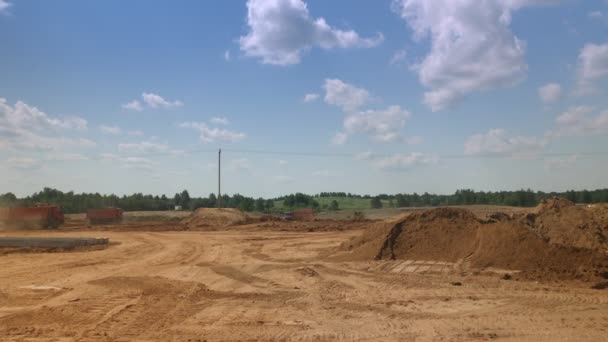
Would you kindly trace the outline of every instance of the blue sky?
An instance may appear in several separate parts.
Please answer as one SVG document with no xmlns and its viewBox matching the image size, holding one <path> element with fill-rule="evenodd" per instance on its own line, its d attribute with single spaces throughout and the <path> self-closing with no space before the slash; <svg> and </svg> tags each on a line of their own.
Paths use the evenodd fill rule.
<svg viewBox="0 0 608 342">
<path fill-rule="evenodd" d="M 608 129 L 608 1 L 543 0 L 434 0 L 364 0 L 134 1 L 0 0 L 0 191 L 25 195 L 49 186 L 80 192 L 172 194 L 185 188 L 197 196 L 216 191 L 217 148 L 223 148 L 223 190 L 254 196 L 271 196 L 293 192 L 342 191 L 360 193 L 432 192 L 450 193 L 462 187 L 483 190 L 510 190 L 522 188 L 557 190 L 607 187 Z"/>
</svg>

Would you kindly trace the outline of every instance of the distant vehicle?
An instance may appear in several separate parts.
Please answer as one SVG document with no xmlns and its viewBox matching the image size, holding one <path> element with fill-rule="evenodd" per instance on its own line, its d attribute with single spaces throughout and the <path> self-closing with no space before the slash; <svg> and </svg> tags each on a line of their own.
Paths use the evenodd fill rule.
<svg viewBox="0 0 608 342">
<path fill-rule="evenodd" d="M 15 225 L 23 227 L 42 228 L 55 228 L 64 223 L 64 211 L 62 207 L 50 204 L 37 204 L 32 207 L 22 207 L 0 208 L 0 222 L 1 222 L 7 225 Z"/>
<path fill-rule="evenodd" d="M 105 208 L 91 209 L 87 211 L 87 219 L 89 223 L 93 225 L 98 224 L 118 223 L 122 222 L 123 216 L 123 210 L 119 208 L 109 207 L 110 208 Z"/>
</svg>

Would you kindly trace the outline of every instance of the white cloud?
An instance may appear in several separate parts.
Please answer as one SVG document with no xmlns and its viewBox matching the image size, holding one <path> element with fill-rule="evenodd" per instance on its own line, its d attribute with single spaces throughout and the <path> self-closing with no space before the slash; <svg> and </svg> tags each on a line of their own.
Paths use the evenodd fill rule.
<svg viewBox="0 0 608 342">
<path fill-rule="evenodd" d="M 13 5 L 9 2 L 5 0 L 0 0 L 0 13 L 2 13 L 8 10 L 8 8 L 12 6 Z"/>
<path fill-rule="evenodd" d="M 341 30 L 332 27 L 321 17 L 315 19 L 311 17 L 306 3 L 302 0 L 247 0 L 248 11 L 247 22 L 250 31 L 239 39 L 240 48 L 247 56 L 261 59 L 262 63 L 278 65 L 290 65 L 300 63 L 302 55 L 314 47 L 319 47 L 324 49 L 341 48 L 368 48 L 376 46 L 383 41 L 383 36 L 379 34 L 370 38 L 362 38 L 354 30 Z"/>
<path fill-rule="evenodd" d="M 216 124 L 227 125 L 231 122 L 226 118 L 224 117 L 214 117 L 210 119 L 210 122 Z"/>
<path fill-rule="evenodd" d="M 373 142 L 392 142 L 397 141 L 408 142 L 408 139 L 403 138 L 400 131 L 405 125 L 406 121 L 410 118 L 411 113 L 397 105 L 390 106 L 385 109 L 363 110 L 359 110 L 362 106 L 370 102 L 371 96 L 367 90 L 344 82 L 338 79 L 326 79 L 323 87 L 325 90 L 325 101 L 326 103 L 340 107 L 345 114 L 343 125 L 343 131 L 337 133 L 332 139 L 332 144 L 337 145 L 341 145 L 345 143 L 349 136 L 360 133 L 367 134 Z"/>
<path fill-rule="evenodd" d="M 573 107 L 561 114 L 556 119 L 556 124 L 554 128 L 546 134 L 549 137 L 555 138 L 562 137 L 579 137 L 599 135 L 608 134 L 608 110 L 603 111 L 595 116 L 588 116 L 595 110 L 591 107 L 585 106 L 579 106 L 577 107 Z"/>
<path fill-rule="evenodd" d="M 133 130 L 128 132 L 128 135 L 133 136 L 138 136 L 136 137 L 142 136 L 145 134 L 140 130 Z"/>
<path fill-rule="evenodd" d="M 173 149 L 168 145 L 166 144 L 148 141 L 142 141 L 138 143 L 122 143 L 118 145 L 118 150 L 122 153 L 137 154 L 160 153 L 165 154 L 170 154 L 174 155 L 183 153 L 182 150 Z"/>
<path fill-rule="evenodd" d="M 487 133 L 471 135 L 465 142 L 465 155 L 521 155 L 519 156 L 535 153 L 545 145 L 547 141 L 533 137 L 513 136 L 509 136 L 504 129 L 490 129 Z"/>
<path fill-rule="evenodd" d="M 576 164 L 578 157 L 577 155 L 570 155 L 572 156 L 558 157 L 554 157 L 545 159 L 545 166 L 547 169 L 554 170 L 569 168 L 573 167 Z"/>
<path fill-rule="evenodd" d="M 128 157 L 118 156 L 114 154 L 105 153 L 101 155 L 102 161 L 110 161 L 113 163 L 117 163 L 122 167 L 129 169 L 139 170 L 146 171 L 153 171 L 155 164 L 150 160 L 146 158 L 140 157 Z"/>
<path fill-rule="evenodd" d="M 304 96 L 302 100 L 305 103 L 309 103 L 314 102 L 319 98 L 319 94 L 313 93 L 309 93 Z"/>
<path fill-rule="evenodd" d="M 511 13 L 526 5 L 549 3 L 553 1 L 514 0 L 487 0 L 483 1 L 473 0 L 393 0 L 393 10 L 405 20 L 414 32 L 414 38 L 419 41 L 429 36 L 431 43 L 430 52 L 420 63 L 412 67 L 418 74 L 420 82 L 429 89 L 424 96 L 424 102 L 434 111 L 443 110 L 459 99 L 473 92 L 514 84 L 522 80 L 527 75 L 527 65 L 524 60 L 525 44 L 510 31 Z"/>
<path fill-rule="evenodd" d="M 101 125 L 100 124 L 99 128 L 102 133 L 107 134 L 113 135 L 117 135 L 121 133 L 121 131 L 120 127 L 117 126 Z"/>
<path fill-rule="evenodd" d="M 174 101 L 168 101 L 159 95 L 152 93 L 147 93 L 143 92 L 142 95 L 143 100 L 149 107 L 154 108 L 168 108 L 179 107 L 184 106 L 182 102 L 178 100 Z"/>
<path fill-rule="evenodd" d="M 599 19 L 603 18 L 603 13 L 600 11 L 592 11 L 588 13 L 588 17 L 595 19 Z"/>
<path fill-rule="evenodd" d="M 584 94 L 593 93 L 597 91 L 595 83 L 605 78 L 608 78 L 608 43 L 602 45 L 590 44 L 586 44 L 581 51 L 578 58 L 578 75 L 577 94 Z"/>
<path fill-rule="evenodd" d="M 550 83 L 538 88 L 538 94 L 542 102 L 549 104 L 557 102 L 561 98 L 562 90 L 560 85 L 556 83 Z"/>
<path fill-rule="evenodd" d="M 123 109 L 137 111 L 143 111 L 143 108 L 141 104 L 138 100 L 134 100 L 126 104 L 123 104 L 122 107 Z"/>
<path fill-rule="evenodd" d="M 54 154 L 46 155 L 44 158 L 45 161 L 75 161 L 88 160 L 89 158 L 81 154 L 77 153 L 52 153 Z"/>
<path fill-rule="evenodd" d="M 367 133 L 373 141 L 382 142 L 390 142 L 395 141 L 401 137 L 399 131 L 404 127 L 407 120 L 412 115 L 408 111 L 403 109 L 399 106 L 394 105 L 382 110 L 369 110 L 347 115 L 344 121 L 344 128 L 347 134 Z"/>
<path fill-rule="evenodd" d="M 7 103 L 6 99 L 0 97 L 0 149 L 16 150 L 21 151 L 22 149 L 37 150 L 42 150 L 46 151 L 69 147 L 86 147 L 95 146 L 95 143 L 87 139 L 76 139 L 63 136 L 66 131 L 82 131 L 87 129 L 88 124 L 85 119 L 78 117 L 68 117 L 60 118 L 51 116 L 34 107 L 23 102 L 19 101 L 13 106 Z"/>
<path fill-rule="evenodd" d="M 356 110 L 370 101 L 370 95 L 368 91 L 362 88 L 359 88 L 351 84 L 346 83 L 338 79 L 326 79 L 323 87 L 325 90 L 325 101 L 326 103 L 340 107 L 343 111 L 351 111 Z"/>
<path fill-rule="evenodd" d="M 353 159 L 357 161 L 369 160 L 375 157 L 374 156 L 373 152 L 367 151 L 365 152 L 358 153 L 354 155 Z"/>
<path fill-rule="evenodd" d="M 7 167 L 13 169 L 22 170 L 31 170 L 36 169 L 41 167 L 42 165 L 39 160 L 31 158 L 26 158 L 20 157 L 18 158 L 9 158 L 3 161 L 2 162 L 2 166 Z"/>
<path fill-rule="evenodd" d="M 279 165 L 284 166 L 288 164 L 288 161 L 284 160 L 279 160 L 278 163 Z"/>
<path fill-rule="evenodd" d="M 202 122 L 184 122 L 178 125 L 182 128 L 188 128 L 197 130 L 200 134 L 200 140 L 204 143 L 209 143 L 218 141 L 221 142 L 237 142 L 246 139 L 246 134 L 241 132 L 231 131 L 226 129 L 222 129 L 217 127 L 211 128 L 206 123 Z"/>
<path fill-rule="evenodd" d="M 396 154 L 392 156 L 385 158 L 381 158 L 374 164 L 381 169 L 390 170 L 410 169 L 415 166 L 426 165 L 431 164 L 435 164 L 439 161 L 439 157 L 424 154 L 417 152 L 413 152 L 409 154 Z"/>
<path fill-rule="evenodd" d="M 345 144 L 348 138 L 348 136 L 346 133 L 342 132 L 338 132 L 332 137 L 331 141 L 331 144 L 334 145 L 341 145 Z"/>
<path fill-rule="evenodd" d="M 417 145 L 421 144 L 424 140 L 422 137 L 418 136 L 413 136 L 405 139 L 405 142 L 409 145 Z"/>
<path fill-rule="evenodd" d="M 401 64 L 406 62 L 407 56 L 407 51 L 402 49 L 397 51 L 392 55 L 390 60 L 389 63 L 393 65 L 396 65 Z"/>
<path fill-rule="evenodd" d="M 231 59 L 231 54 L 229 50 L 226 50 L 224 53 L 224 60 L 226 61 L 230 61 Z"/>
</svg>

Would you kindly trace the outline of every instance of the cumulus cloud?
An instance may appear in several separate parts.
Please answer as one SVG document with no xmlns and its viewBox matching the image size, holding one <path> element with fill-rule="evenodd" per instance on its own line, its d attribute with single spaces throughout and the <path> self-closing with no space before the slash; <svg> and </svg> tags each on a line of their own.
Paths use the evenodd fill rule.
<svg viewBox="0 0 608 342">
<path fill-rule="evenodd" d="M 123 109 L 135 111 L 143 111 L 143 108 L 141 104 L 138 100 L 134 100 L 126 104 L 123 104 L 122 107 Z"/>
<path fill-rule="evenodd" d="M 247 0 L 248 9 L 247 20 L 249 31 L 246 35 L 239 38 L 240 49 L 244 52 L 246 56 L 260 59 L 264 64 L 283 65 L 299 64 L 304 54 L 314 47 L 319 47 L 323 49 L 344 48 L 368 48 L 376 46 L 383 41 L 383 37 L 380 33 L 373 37 L 364 38 L 353 30 L 341 30 L 331 26 L 321 17 L 315 19 L 310 16 L 307 4 L 302 0 Z"/>
<path fill-rule="evenodd" d="M 323 87 L 325 90 L 325 102 L 331 105 L 341 108 L 345 115 L 342 131 L 338 132 L 332 139 L 332 144 L 337 145 L 341 145 L 345 143 L 349 136 L 356 134 L 367 134 L 373 142 L 392 142 L 399 141 L 408 143 L 408 139 L 404 138 L 400 132 L 405 126 L 407 120 L 411 117 L 411 113 L 397 105 L 393 105 L 383 109 L 379 109 L 361 110 L 360 108 L 369 103 L 371 98 L 370 93 L 365 89 L 350 84 L 338 79 L 326 79 Z"/>
<path fill-rule="evenodd" d="M 12 169 L 20 170 L 20 171 L 37 169 L 41 167 L 42 165 L 40 161 L 36 159 L 30 158 L 18 157 L 20 158 L 9 158 L 2 161 L 2 166 Z"/>
<path fill-rule="evenodd" d="M 206 123 L 202 122 L 184 122 L 178 125 L 182 128 L 188 128 L 193 129 L 199 131 L 200 135 L 200 140 L 204 143 L 210 143 L 218 141 L 221 142 L 236 142 L 241 141 L 246 138 L 246 133 L 238 132 L 216 127 L 209 127 Z"/>
<path fill-rule="evenodd" d="M 212 117 L 210 120 L 211 123 L 225 125 L 227 125 L 231 122 L 225 117 Z"/>
<path fill-rule="evenodd" d="M 136 170 L 147 171 L 153 171 L 156 164 L 149 159 L 141 157 L 126 157 L 108 153 L 101 154 L 101 159 L 104 161 L 109 161 L 120 166 L 124 168 Z"/>
<path fill-rule="evenodd" d="M 326 79 L 323 87 L 325 91 L 325 101 L 326 103 L 340 107 L 343 111 L 352 111 L 357 109 L 366 104 L 370 101 L 370 95 L 368 91 L 338 79 Z"/>
<path fill-rule="evenodd" d="M 515 136 L 509 136 L 504 129 L 491 129 L 486 133 L 471 135 L 465 142 L 465 155 L 526 155 L 536 152 L 542 148 L 547 142 L 542 139 L 533 137 Z"/>
<path fill-rule="evenodd" d="M 142 154 L 155 153 L 170 154 L 175 155 L 183 153 L 183 150 L 173 149 L 167 144 L 150 141 L 142 141 L 138 143 L 122 143 L 118 145 L 118 149 L 120 153 L 135 154 Z"/>
<path fill-rule="evenodd" d="M 436 164 L 440 159 L 436 156 L 429 155 L 422 153 L 417 152 L 413 152 L 409 154 L 396 154 L 392 156 L 384 158 L 381 158 L 374 164 L 381 169 L 388 170 L 400 170 L 409 169 L 413 167 L 423 165 Z"/>
<path fill-rule="evenodd" d="M 578 155 L 570 155 L 572 156 L 556 157 L 546 158 L 544 163 L 546 168 L 552 170 L 556 170 L 569 168 L 573 167 L 576 163 L 578 159 Z"/>
<path fill-rule="evenodd" d="M 143 92 L 142 95 L 143 100 L 149 107 L 154 108 L 166 108 L 179 107 L 184 106 L 182 102 L 178 100 L 174 101 L 168 101 L 159 95 L 152 93 L 147 93 Z"/>
<path fill-rule="evenodd" d="M 6 99 L 0 97 L 0 149 L 20 150 L 24 149 L 37 150 L 54 150 L 67 147 L 87 147 L 94 146 L 95 143 L 87 139 L 75 139 L 62 136 L 69 131 L 82 131 L 87 129 L 88 125 L 87 120 L 79 117 L 53 117 L 40 110 L 21 101 L 19 101 L 13 106 L 7 103 Z"/>
<path fill-rule="evenodd" d="M 117 135 L 121 133 L 121 131 L 120 127 L 117 126 L 101 125 L 100 124 L 99 128 L 102 133 L 107 134 L 113 135 Z"/>
<path fill-rule="evenodd" d="M 411 115 L 409 111 L 402 109 L 400 106 L 394 105 L 382 110 L 369 110 L 347 115 L 344 121 L 344 129 L 349 134 L 364 133 L 368 134 L 373 141 L 382 142 L 392 142 L 401 138 L 400 131 L 405 125 L 407 120 Z"/>
<path fill-rule="evenodd" d="M 314 102 L 319 98 L 319 94 L 313 93 L 309 93 L 304 96 L 302 100 L 305 103 L 309 103 Z"/>
<path fill-rule="evenodd" d="M 341 145 L 345 144 L 348 139 L 348 134 L 347 134 L 343 132 L 338 132 L 332 137 L 331 141 L 331 144 L 334 145 Z"/>
<path fill-rule="evenodd" d="M 9 2 L 5 0 L 0 0 L 0 13 L 2 13 L 8 10 L 8 8 L 12 6 L 13 5 Z"/>
<path fill-rule="evenodd" d="M 468 94 L 488 89 L 515 84 L 525 78 L 527 71 L 527 65 L 524 59 L 525 51 L 525 43 L 512 33 L 510 28 L 511 14 L 522 7 L 529 5 L 549 3 L 554 1 L 526 0 L 456 0 L 393 0 L 393 10 L 403 18 L 414 32 L 414 39 L 418 41 L 428 38 L 431 44 L 430 52 L 420 63 L 411 67 L 417 72 L 420 82 L 429 89 L 424 96 L 424 102 L 434 111 L 442 110 Z"/>
<path fill-rule="evenodd" d="M 142 103 L 138 100 L 134 100 L 128 103 L 122 105 L 123 109 L 134 111 L 144 111 L 144 103 L 148 108 L 155 109 L 168 109 L 172 108 L 181 107 L 185 104 L 179 100 L 171 101 L 167 100 L 158 94 L 152 93 L 143 92 L 141 96 L 142 98 Z"/>
<path fill-rule="evenodd" d="M 556 102 L 561 98 L 562 90 L 560 85 L 556 83 L 550 83 L 538 88 L 538 94 L 542 102 L 546 104 L 550 104 Z"/>
<path fill-rule="evenodd" d="M 402 49 L 395 52 L 391 57 L 389 61 L 390 64 L 392 65 L 396 65 L 401 64 L 406 62 L 407 54 L 406 50 L 404 50 Z"/>
<path fill-rule="evenodd" d="M 579 53 L 578 59 L 577 82 L 577 93 L 582 95 L 597 92 L 596 83 L 597 82 L 608 77 L 608 43 L 603 45 L 591 44 L 586 44 Z"/>
<path fill-rule="evenodd" d="M 416 145 L 421 144 L 424 140 L 422 137 L 418 136 L 413 136 L 405 139 L 405 142 L 410 145 Z"/>
<path fill-rule="evenodd" d="M 599 135 L 608 134 L 608 110 L 602 111 L 594 116 L 589 115 L 594 111 L 594 108 L 587 106 L 579 106 L 577 107 L 572 107 L 558 116 L 555 121 L 555 127 L 547 133 L 547 137 L 555 138 L 562 137 L 578 137 Z"/>
</svg>

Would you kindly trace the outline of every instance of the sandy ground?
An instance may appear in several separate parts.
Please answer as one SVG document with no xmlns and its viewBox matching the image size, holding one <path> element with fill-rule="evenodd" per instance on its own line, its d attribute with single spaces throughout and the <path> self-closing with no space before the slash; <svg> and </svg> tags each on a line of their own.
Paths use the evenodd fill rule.
<svg viewBox="0 0 608 342">
<path fill-rule="evenodd" d="M 103 236 L 120 243 L 103 250 L 65 253 L 33 253 L 0 255 L 0 341 L 315 341 L 338 340 L 393 341 L 606 341 L 608 337 L 608 290 L 593 290 L 583 283 L 540 283 L 503 280 L 496 274 L 476 274 L 431 261 L 332 262 L 323 256 L 327 250 L 360 233 L 356 231 L 311 233 L 245 231 L 203 232 L 2 232 L 1 235 Z M 462 286 L 453 286 L 451 282 L 461 282 Z"/>
</svg>

